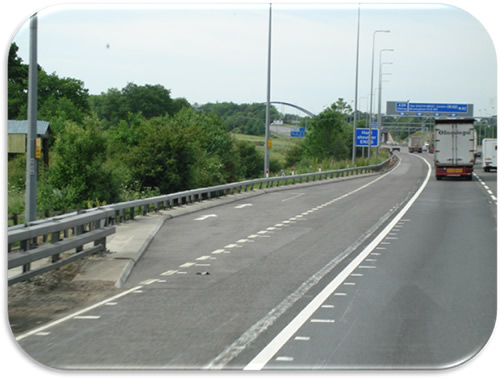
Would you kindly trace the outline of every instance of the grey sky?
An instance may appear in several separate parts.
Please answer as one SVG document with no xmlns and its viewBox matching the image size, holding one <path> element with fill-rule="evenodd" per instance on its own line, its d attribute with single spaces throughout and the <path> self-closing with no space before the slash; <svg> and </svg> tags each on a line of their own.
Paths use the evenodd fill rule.
<svg viewBox="0 0 500 379">
<path fill-rule="evenodd" d="M 171 90 L 172 97 L 184 97 L 191 103 L 232 101 L 237 103 L 265 101 L 269 4 L 262 3 L 251 6 L 226 5 L 222 6 L 161 7 L 107 6 L 49 8 L 39 13 L 39 63 L 46 71 L 82 80 L 93 95 L 113 88 L 122 89 L 129 81 L 138 84 L 160 84 Z M 379 50 L 392 48 L 395 52 L 384 52 L 382 61 L 392 63 L 383 66 L 383 113 L 386 100 L 409 100 L 413 102 L 474 103 L 476 116 L 496 114 L 496 59 L 494 47 L 488 33 L 478 21 L 466 12 L 453 7 L 440 5 L 362 5 L 361 12 L 359 82 L 359 110 L 367 111 L 369 104 L 371 62 L 373 30 L 387 29 L 392 32 L 376 34 L 374 91 L 378 86 Z M 306 6 L 273 4 L 271 100 L 295 103 L 318 114 L 340 96 L 353 105 L 356 52 L 357 4 Z M 27 23 L 13 39 L 20 47 L 20 56 L 28 63 Z M 373 102 L 374 111 L 378 100 L 375 95 Z M 282 108 L 286 112 L 292 113 L 291 108 Z"/>
</svg>

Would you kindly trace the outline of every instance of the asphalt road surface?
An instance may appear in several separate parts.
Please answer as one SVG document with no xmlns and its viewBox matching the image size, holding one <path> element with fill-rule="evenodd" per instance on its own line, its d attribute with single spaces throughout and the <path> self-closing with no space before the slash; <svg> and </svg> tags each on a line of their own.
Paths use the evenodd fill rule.
<svg viewBox="0 0 500 379">
<path fill-rule="evenodd" d="M 496 317 L 496 185 L 492 196 L 476 176 L 473 181 L 444 180 L 437 182 L 430 172 L 429 155 L 400 153 L 401 162 L 388 174 L 357 177 L 332 183 L 287 189 L 168 220 L 134 270 L 121 295 L 55 326 L 43 333 L 18 340 L 19 345 L 35 360 L 50 367 L 63 368 L 253 369 L 436 368 L 453 366 L 473 356 L 489 339 Z"/>
</svg>

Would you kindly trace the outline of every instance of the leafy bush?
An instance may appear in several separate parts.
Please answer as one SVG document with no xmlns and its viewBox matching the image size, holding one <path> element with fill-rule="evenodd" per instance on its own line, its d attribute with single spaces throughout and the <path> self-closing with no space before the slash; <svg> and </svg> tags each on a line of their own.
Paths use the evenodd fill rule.
<svg viewBox="0 0 500 379">
<path fill-rule="evenodd" d="M 99 124 L 96 118 L 85 118 L 83 127 L 71 123 L 67 123 L 63 132 L 57 140 L 54 146 L 55 159 L 48 171 L 47 179 L 43 187 L 44 194 L 47 198 L 49 209 L 60 209 L 66 207 L 86 207 L 89 200 L 96 203 L 112 203 L 118 200 L 118 190 L 119 186 L 111 170 L 104 167 L 107 156 L 107 142 L 103 133 L 99 128 Z"/>
</svg>

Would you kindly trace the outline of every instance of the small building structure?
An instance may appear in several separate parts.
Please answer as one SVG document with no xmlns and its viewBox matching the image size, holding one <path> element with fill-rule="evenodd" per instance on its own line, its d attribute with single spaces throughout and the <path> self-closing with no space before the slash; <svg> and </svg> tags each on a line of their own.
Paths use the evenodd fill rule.
<svg viewBox="0 0 500 379">
<path fill-rule="evenodd" d="M 8 153 L 26 153 L 28 127 L 29 125 L 27 120 L 8 120 Z M 44 164 L 48 166 L 49 162 L 48 140 L 50 133 L 50 123 L 46 121 L 37 120 L 37 138 L 41 138 L 41 147 L 43 155 Z"/>
</svg>

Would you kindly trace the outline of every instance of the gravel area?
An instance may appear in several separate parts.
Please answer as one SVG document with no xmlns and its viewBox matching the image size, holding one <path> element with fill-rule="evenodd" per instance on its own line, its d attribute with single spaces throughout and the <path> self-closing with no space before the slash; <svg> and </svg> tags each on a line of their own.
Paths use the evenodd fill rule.
<svg viewBox="0 0 500 379">
<path fill-rule="evenodd" d="M 60 268 L 25 281 L 9 286 L 8 291 L 8 315 L 11 328 L 14 335 L 30 330 L 83 308 L 120 292 L 111 281 L 72 281 L 79 272 L 84 272 L 86 264 L 96 257 L 89 257 L 69 264 Z"/>
</svg>

